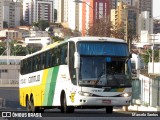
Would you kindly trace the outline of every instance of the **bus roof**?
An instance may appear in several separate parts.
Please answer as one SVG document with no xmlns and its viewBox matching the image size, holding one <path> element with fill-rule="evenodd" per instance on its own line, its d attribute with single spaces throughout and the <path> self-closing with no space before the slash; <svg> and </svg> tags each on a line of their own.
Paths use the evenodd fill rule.
<svg viewBox="0 0 160 120">
<path fill-rule="evenodd" d="M 76 41 L 74 42 L 83 41 L 102 41 L 115 42 L 119 42 L 126 43 L 124 40 L 116 38 L 106 37 L 74 37 L 67 40 L 70 41 Z"/>
<path fill-rule="evenodd" d="M 36 52 L 32 54 L 26 55 L 26 56 L 21 59 L 23 59 L 33 56 L 44 51 L 48 50 L 52 48 L 54 48 L 54 47 L 67 42 L 70 41 L 74 41 L 75 43 L 81 41 L 98 41 L 105 42 L 103 41 L 113 42 L 126 43 L 124 40 L 116 38 L 106 37 L 75 37 L 71 38 L 67 39 L 68 40 L 54 42 L 54 43 L 47 46 L 43 48 L 39 51 Z"/>
</svg>

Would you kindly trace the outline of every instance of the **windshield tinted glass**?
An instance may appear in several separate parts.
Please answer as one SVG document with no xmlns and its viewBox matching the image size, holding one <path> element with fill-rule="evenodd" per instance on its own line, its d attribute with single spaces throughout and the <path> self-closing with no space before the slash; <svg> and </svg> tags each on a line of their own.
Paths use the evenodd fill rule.
<svg viewBox="0 0 160 120">
<path fill-rule="evenodd" d="M 91 45 L 88 43 L 87 43 L 83 42 L 85 43 L 80 43 L 78 44 L 78 48 L 80 55 L 80 65 L 79 80 L 79 84 L 83 86 L 84 85 L 88 85 L 105 86 L 120 87 L 121 85 L 124 86 L 129 86 L 131 82 L 130 81 L 130 69 L 129 65 L 131 65 L 127 62 L 128 60 L 128 49 L 126 45 L 127 44 L 120 44 L 121 47 L 118 47 L 118 43 L 117 42 L 115 46 L 113 43 L 108 43 L 112 45 L 110 46 L 109 47 L 107 43 L 98 43 L 97 47 L 96 44 L 97 43 L 91 43 Z M 116 47 L 120 50 L 118 51 L 117 49 L 116 51 Z M 105 51 L 109 51 L 111 52 L 107 52 L 105 53 Z M 107 55 L 106 53 L 110 53 L 108 54 Z M 107 49 L 112 49 L 110 50 Z"/>
<path fill-rule="evenodd" d="M 128 50 L 127 45 L 123 43 L 119 43 L 105 42 L 79 42 L 78 45 L 78 51 L 80 55 L 103 55 L 118 56 L 128 56 L 129 54 Z"/>
<path fill-rule="evenodd" d="M 111 58 L 111 61 L 107 62 L 106 59 L 106 57 L 88 56 L 81 56 L 80 67 L 80 76 L 79 74 L 80 83 L 86 85 L 95 85 L 108 86 L 117 87 L 122 86 L 120 85 L 126 86 L 130 85 L 129 80 L 130 82 L 130 73 L 128 63 L 126 63 L 126 58 L 114 57 Z"/>
</svg>

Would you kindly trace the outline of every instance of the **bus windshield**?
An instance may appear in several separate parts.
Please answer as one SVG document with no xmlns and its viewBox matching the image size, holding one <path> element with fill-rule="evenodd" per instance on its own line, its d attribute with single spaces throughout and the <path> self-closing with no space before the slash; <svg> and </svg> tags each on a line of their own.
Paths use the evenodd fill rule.
<svg viewBox="0 0 160 120">
<path fill-rule="evenodd" d="M 79 85 L 82 86 L 92 86 L 101 87 L 99 86 L 106 87 L 122 87 L 131 86 L 131 77 L 128 57 L 129 55 L 128 49 L 127 45 L 123 43 L 103 42 L 80 42 L 82 43 L 78 43 L 78 51 L 80 55 L 80 62 L 79 81 Z"/>
</svg>

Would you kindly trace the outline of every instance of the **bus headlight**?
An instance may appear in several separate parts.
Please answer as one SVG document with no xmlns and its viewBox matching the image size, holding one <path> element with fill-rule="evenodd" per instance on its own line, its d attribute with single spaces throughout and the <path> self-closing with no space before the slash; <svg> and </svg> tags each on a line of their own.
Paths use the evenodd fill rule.
<svg viewBox="0 0 160 120">
<path fill-rule="evenodd" d="M 91 93 L 79 91 L 78 93 L 83 96 L 92 96 L 94 94 Z"/>
<path fill-rule="evenodd" d="M 131 95 L 131 93 L 124 93 L 120 95 L 123 97 L 130 97 Z"/>
</svg>

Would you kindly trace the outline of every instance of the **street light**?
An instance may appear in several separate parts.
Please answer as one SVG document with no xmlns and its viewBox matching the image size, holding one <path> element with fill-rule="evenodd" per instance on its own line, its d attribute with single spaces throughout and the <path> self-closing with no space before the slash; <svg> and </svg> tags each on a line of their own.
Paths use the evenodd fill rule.
<svg viewBox="0 0 160 120">
<path fill-rule="evenodd" d="M 155 39 L 155 35 L 156 36 L 155 34 L 151 35 L 149 35 L 154 37 L 153 39 L 149 39 L 152 40 L 152 71 L 154 75 L 154 52 L 155 44 L 155 40 L 156 40 L 158 39 Z"/>
</svg>

